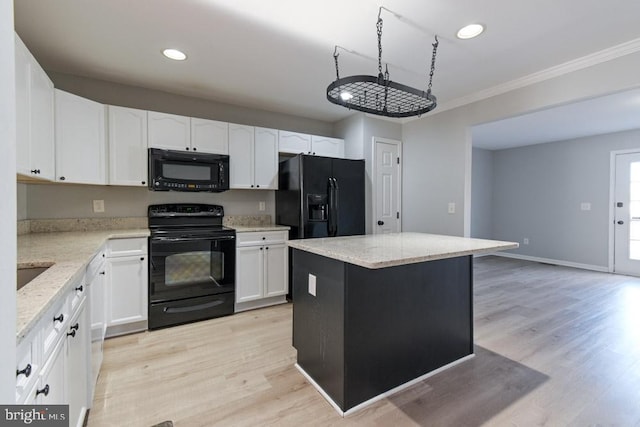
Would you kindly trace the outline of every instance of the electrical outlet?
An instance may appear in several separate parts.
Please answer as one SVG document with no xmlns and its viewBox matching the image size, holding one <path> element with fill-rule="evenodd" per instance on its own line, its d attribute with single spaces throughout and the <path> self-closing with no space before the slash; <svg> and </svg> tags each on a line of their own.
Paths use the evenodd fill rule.
<svg viewBox="0 0 640 427">
<path fill-rule="evenodd" d="M 105 211 L 105 209 L 104 200 L 93 200 L 93 212 L 96 213 L 101 213 Z"/>
<path fill-rule="evenodd" d="M 316 295 L 316 276 L 312 274 L 309 274 L 308 283 L 308 293 L 315 297 Z"/>
<path fill-rule="evenodd" d="M 580 205 L 580 209 L 583 211 L 590 211 L 591 209 L 591 203 L 587 202 L 582 202 Z"/>
<path fill-rule="evenodd" d="M 260 201 L 259 204 L 259 211 L 265 211 L 266 207 L 266 202 L 264 201 Z"/>
<path fill-rule="evenodd" d="M 454 202 L 450 202 L 449 204 L 448 202 L 448 212 L 449 214 L 453 214 L 455 213 L 455 209 L 456 207 Z"/>
<path fill-rule="evenodd" d="M 529 243 L 529 238 L 523 238 L 523 243 L 524 245 L 528 245 Z"/>
</svg>

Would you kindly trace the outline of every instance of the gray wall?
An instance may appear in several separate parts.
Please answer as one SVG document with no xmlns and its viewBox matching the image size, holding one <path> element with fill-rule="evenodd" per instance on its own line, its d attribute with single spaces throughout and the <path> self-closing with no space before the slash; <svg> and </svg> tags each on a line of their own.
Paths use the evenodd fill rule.
<svg viewBox="0 0 640 427">
<path fill-rule="evenodd" d="M 47 71 L 56 88 L 106 104 L 142 109 L 249 125 L 301 132 L 325 136 L 333 136 L 333 123 L 273 112 L 242 107 L 154 90 L 93 79 Z"/>
<path fill-rule="evenodd" d="M 448 110 L 438 109 L 422 118 L 404 124 L 402 137 L 404 162 L 403 199 L 404 206 L 403 225 L 404 231 L 421 231 L 455 235 L 469 235 L 471 226 L 471 163 L 472 155 L 470 126 L 566 103 L 640 87 L 640 52 L 634 52 L 590 67 L 564 74 L 556 73 L 556 77 L 464 106 Z M 447 214 L 448 202 L 456 202 L 456 214 Z M 437 86 L 433 89 L 437 96 Z"/>
<path fill-rule="evenodd" d="M 377 137 L 397 140 L 401 140 L 402 134 L 402 124 L 396 121 L 384 120 L 369 116 L 362 113 L 357 113 L 337 123 L 334 127 L 335 136 L 345 139 L 345 155 L 349 158 L 365 159 L 365 170 L 366 174 L 365 187 L 365 217 L 366 225 L 365 230 L 367 234 L 373 233 L 372 216 L 373 207 L 372 204 L 372 184 L 373 180 L 372 176 L 373 152 L 373 138 Z"/>
<path fill-rule="evenodd" d="M 17 183 L 17 220 L 23 220 L 28 219 L 27 204 L 27 184 Z"/>
<path fill-rule="evenodd" d="M 38 185 L 30 184 L 26 196 L 26 203 L 29 219 L 64 218 L 147 216 L 147 205 L 162 203 L 175 203 L 186 202 L 219 204 L 225 207 L 225 215 L 237 215 L 268 214 L 275 218 L 275 192 L 267 190 L 232 190 L 221 193 L 154 192 L 143 188 L 136 187 L 59 184 L 48 184 Z M 104 200 L 105 206 L 105 213 L 92 213 L 92 201 L 96 199 Z M 258 208 L 260 201 L 266 201 L 266 210 L 261 212 Z"/>
<path fill-rule="evenodd" d="M 471 207 L 471 237 L 489 239 L 493 238 L 492 228 L 493 218 L 493 181 L 494 177 L 493 164 L 493 151 L 477 148 L 473 148 L 472 155 L 472 184 Z"/>
<path fill-rule="evenodd" d="M 635 130 L 558 142 L 495 151 L 493 165 L 493 238 L 503 240 L 518 241 L 522 246 L 513 252 L 524 255 L 604 268 L 608 268 L 609 223 L 610 151 L 640 148 L 640 130 Z M 581 202 L 591 202 L 591 211 L 580 211 Z M 529 239 L 529 245 L 522 244 L 525 237 Z"/>
</svg>

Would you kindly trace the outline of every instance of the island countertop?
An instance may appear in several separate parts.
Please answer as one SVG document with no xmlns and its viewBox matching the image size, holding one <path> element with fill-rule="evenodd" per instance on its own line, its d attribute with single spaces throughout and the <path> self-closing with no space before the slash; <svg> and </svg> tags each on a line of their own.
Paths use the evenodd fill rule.
<svg viewBox="0 0 640 427">
<path fill-rule="evenodd" d="M 293 240 L 286 242 L 290 247 L 367 268 L 374 269 L 477 254 L 482 254 L 517 248 L 519 244 L 515 242 L 500 241 L 412 232 L 396 233 Z"/>
</svg>

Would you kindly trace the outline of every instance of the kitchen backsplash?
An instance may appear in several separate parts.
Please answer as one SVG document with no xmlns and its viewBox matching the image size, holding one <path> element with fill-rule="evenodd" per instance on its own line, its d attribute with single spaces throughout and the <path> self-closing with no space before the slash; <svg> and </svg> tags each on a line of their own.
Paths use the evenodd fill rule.
<svg viewBox="0 0 640 427">
<path fill-rule="evenodd" d="M 148 228 L 148 222 L 147 217 L 118 217 L 114 218 L 82 218 L 48 219 L 23 220 L 17 221 L 17 234 L 20 235 L 32 233 L 53 232 L 76 231 L 110 230 L 121 229 L 133 229 Z M 228 215 L 224 217 L 224 225 L 229 227 L 240 226 L 264 226 L 273 224 L 271 215 Z"/>
</svg>

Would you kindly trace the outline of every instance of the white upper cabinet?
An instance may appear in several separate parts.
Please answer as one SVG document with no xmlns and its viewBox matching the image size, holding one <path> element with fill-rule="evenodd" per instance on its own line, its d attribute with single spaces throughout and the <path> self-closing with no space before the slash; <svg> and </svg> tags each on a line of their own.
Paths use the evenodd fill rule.
<svg viewBox="0 0 640 427">
<path fill-rule="evenodd" d="M 17 35 L 15 35 L 16 69 L 16 126 L 17 148 L 17 173 L 31 177 L 49 180 L 55 180 L 54 135 L 54 89 L 53 84 L 47 75 L 37 62 Z"/>
<path fill-rule="evenodd" d="M 313 135 L 311 142 L 311 150 L 313 155 L 340 158 L 344 158 L 344 140 L 336 138 L 325 137 L 321 136 L 317 136 Z"/>
<path fill-rule="evenodd" d="M 152 111 L 148 111 L 148 147 L 183 151 L 191 149 L 191 123 L 189 117 L 163 113 Z"/>
<path fill-rule="evenodd" d="M 107 106 L 108 112 L 108 136 L 109 158 L 109 184 L 113 185 L 134 186 L 147 186 L 147 111 L 115 106 Z"/>
<path fill-rule="evenodd" d="M 219 154 L 228 154 L 228 123 L 217 121 L 149 111 L 148 116 L 148 147 L 184 151 L 192 151 Z"/>
<path fill-rule="evenodd" d="M 279 152 L 297 154 L 302 153 L 307 154 L 311 154 L 311 135 L 287 131 L 279 130 Z"/>
<path fill-rule="evenodd" d="M 234 124 L 229 124 L 229 149 L 230 163 L 229 167 L 230 171 L 230 188 L 235 189 L 244 189 L 253 188 L 254 184 L 254 127 L 250 126 Z"/>
<path fill-rule="evenodd" d="M 344 158 L 344 140 L 340 139 L 321 136 L 310 135 L 306 134 L 281 130 L 279 133 L 279 152 L 282 153 L 301 154 L 299 153 L 314 155 L 340 158 Z"/>
<path fill-rule="evenodd" d="M 105 105 L 56 89 L 55 94 L 55 138 L 56 180 L 62 182 L 106 185 Z"/>
<path fill-rule="evenodd" d="M 278 131 L 274 129 L 256 127 L 254 140 L 254 180 L 255 188 L 264 189 L 278 189 Z"/>
<path fill-rule="evenodd" d="M 243 125 L 229 124 L 230 187 L 232 189 L 277 189 L 278 183 L 278 131 L 274 129 L 258 128 Z"/>
<path fill-rule="evenodd" d="M 196 118 L 191 118 L 191 149 L 194 151 L 218 154 L 228 154 L 228 123 L 218 121 Z"/>
</svg>

